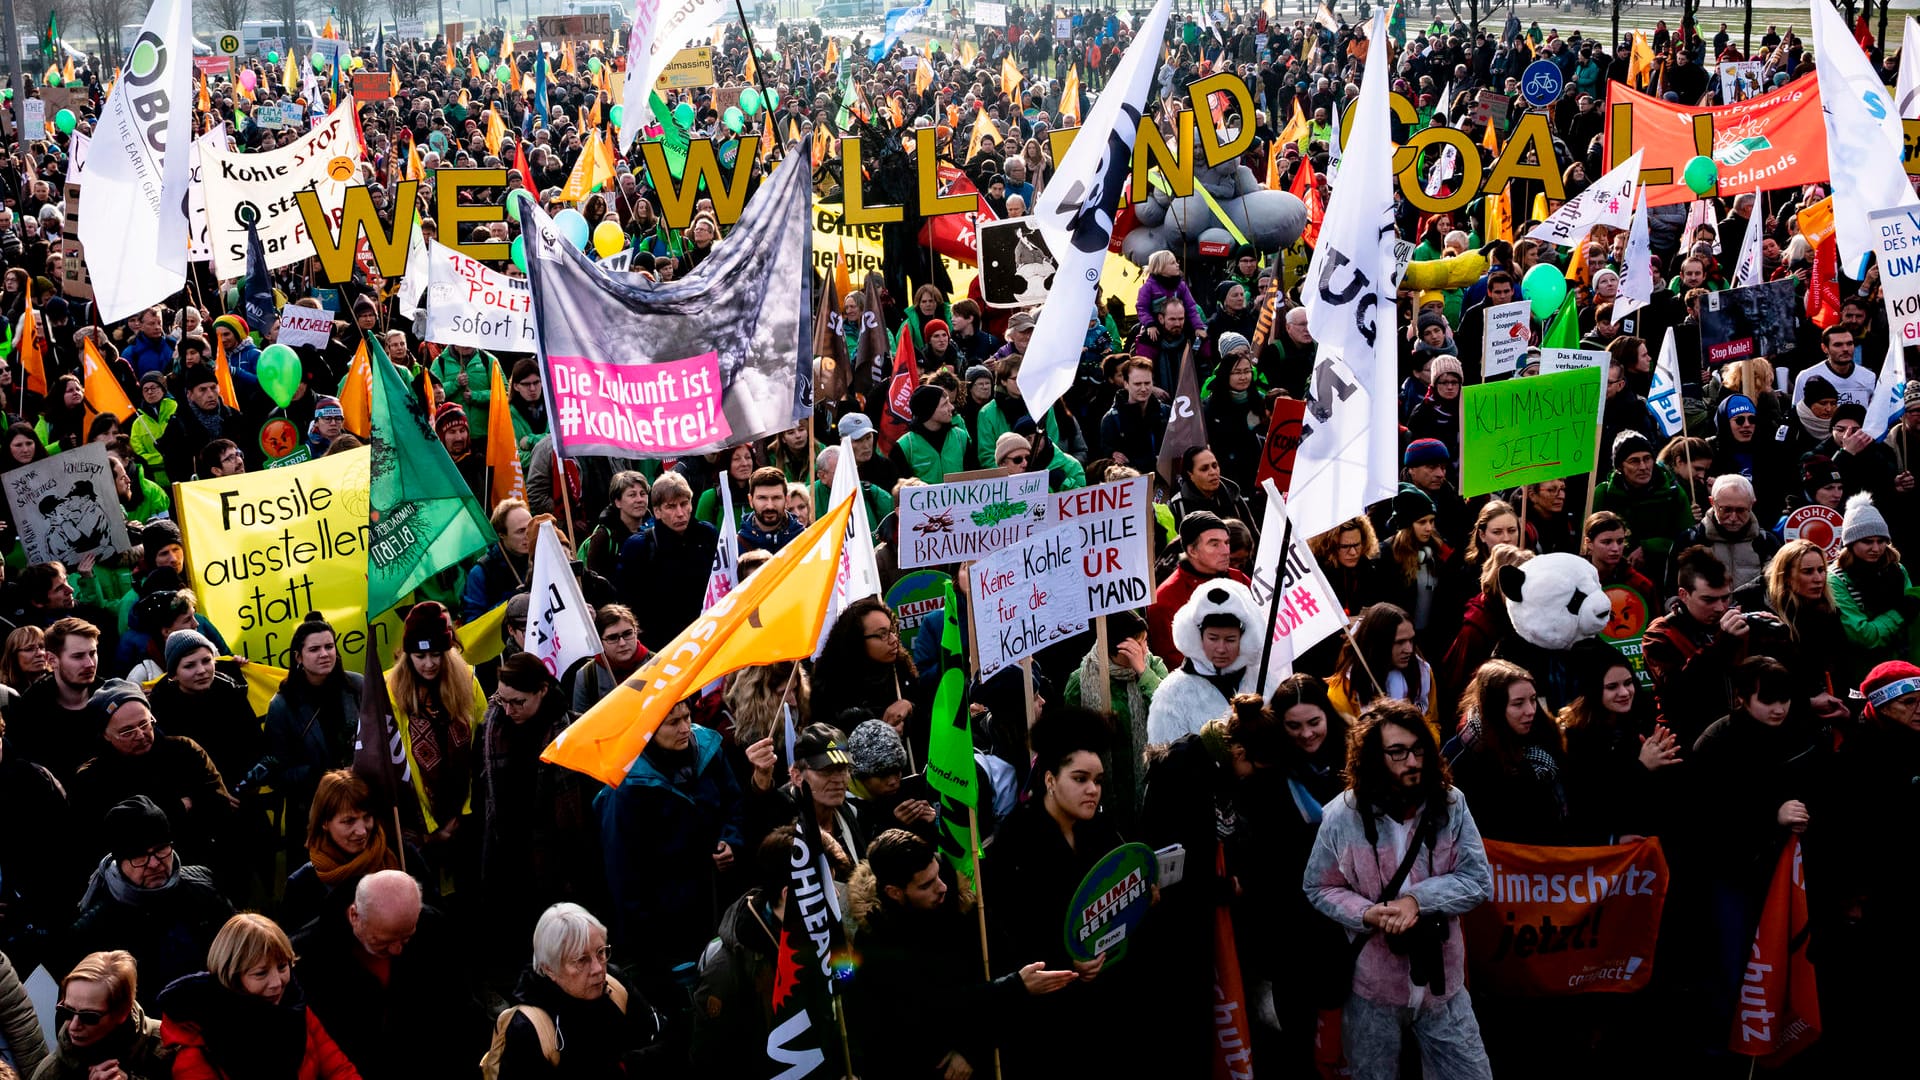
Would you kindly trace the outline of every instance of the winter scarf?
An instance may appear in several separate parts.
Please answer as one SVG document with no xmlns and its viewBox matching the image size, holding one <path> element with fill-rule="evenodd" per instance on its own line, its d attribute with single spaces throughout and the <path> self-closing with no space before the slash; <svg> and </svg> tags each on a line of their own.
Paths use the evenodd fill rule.
<svg viewBox="0 0 1920 1080">
<path fill-rule="evenodd" d="M 223 414 L 218 407 L 211 411 L 203 411 L 189 401 L 186 406 L 192 413 L 196 421 L 214 438 L 224 437 L 223 424 Z"/>
<path fill-rule="evenodd" d="M 1118 686 L 1120 700 L 1110 703 L 1116 706 L 1124 704 L 1134 729 L 1134 746 L 1146 746 L 1146 720 L 1148 709 L 1137 673 L 1129 667 L 1109 664 L 1107 668 L 1109 681 Z M 1099 677 L 1100 658 L 1092 650 L 1083 660 L 1080 673 L 1082 687 L 1096 685 Z"/>
<path fill-rule="evenodd" d="M 358 855 L 351 856 L 342 851 L 323 831 L 319 843 L 308 849 L 309 857 L 320 880 L 330 888 L 349 881 L 354 881 L 380 870 L 402 869 L 401 861 L 389 847 L 382 827 L 376 822 L 373 827 L 367 848 Z"/>
<path fill-rule="evenodd" d="M 206 972 L 179 978 L 164 989 L 158 1001 L 167 1025 L 189 1024 L 198 1029 L 205 1054 L 227 1080 L 296 1080 L 306 1055 L 306 1005 L 297 983 L 289 981 L 279 1002 L 225 988 Z"/>
<path fill-rule="evenodd" d="M 1804 401 L 1799 401 L 1794 406 L 1799 423 L 1816 442 L 1829 438 L 1832 423 L 1831 419 L 1821 419 L 1815 415 Z"/>
</svg>

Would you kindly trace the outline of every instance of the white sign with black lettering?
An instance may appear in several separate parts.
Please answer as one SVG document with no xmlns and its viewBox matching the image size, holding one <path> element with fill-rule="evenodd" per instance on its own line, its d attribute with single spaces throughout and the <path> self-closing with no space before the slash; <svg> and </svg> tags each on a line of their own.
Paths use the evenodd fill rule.
<svg viewBox="0 0 1920 1080">
<path fill-rule="evenodd" d="M 1070 524 L 1051 527 L 973 563 L 971 570 L 972 611 L 981 679 L 988 677 L 1050 645 L 1083 632 L 1089 623 L 1086 591 L 1082 587 L 1080 527 Z"/>
</svg>

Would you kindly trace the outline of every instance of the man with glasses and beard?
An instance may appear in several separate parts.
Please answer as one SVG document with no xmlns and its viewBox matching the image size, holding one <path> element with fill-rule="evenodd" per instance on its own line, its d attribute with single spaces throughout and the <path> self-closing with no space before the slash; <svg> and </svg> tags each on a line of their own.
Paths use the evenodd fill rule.
<svg viewBox="0 0 1920 1080">
<path fill-rule="evenodd" d="M 1407 702 L 1386 699 L 1363 712 L 1351 737 L 1347 759 L 1348 790 L 1328 804 L 1302 882 L 1307 897 L 1318 910 L 1361 940 L 1343 1020 L 1343 1044 L 1354 1080 L 1397 1078 L 1402 1037 L 1411 1030 L 1430 1078 L 1477 1080 L 1493 1075 L 1464 982 L 1464 943 L 1457 919 L 1491 897 L 1492 879 L 1481 838 L 1463 797 L 1451 786 L 1448 771 L 1422 714 Z"/>
</svg>

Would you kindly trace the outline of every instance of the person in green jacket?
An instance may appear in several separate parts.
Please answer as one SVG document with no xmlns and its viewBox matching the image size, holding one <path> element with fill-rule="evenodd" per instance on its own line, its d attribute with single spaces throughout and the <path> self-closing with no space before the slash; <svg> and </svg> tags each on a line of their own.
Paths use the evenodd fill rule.
<svg viewBox="0 0 1920 1080">
<path fill-rule="evenodd" d="M 1109 791 L 1119 798 L 1109 800 L 1109 807 L 1129 818 L 1136 814 L 1144 796 L 1146 773 L 1139 763 L 1147 742 L 1147 716 L 1155 693 L 1169 672 L 1163 660 L 1149 651 L 1147 624 L 1137 611 L 1127 610 L 1107 615 L 1109 652 L 1106 658 L 1107 682 L 1104 707 L 1114 715 Z M 1076 707 L 1094 705 L 1088 692 L 1096 681 L 1100 659 L 1097 646 L 1087 653 L 1080 666 L 1069 674 L 1063 691 L 1066 703 Z"/>
<path fill-rule="evenodd" d="M 533 358 L 527 357 L 518 361 L 512 370 L 509 391 L 516 445 L 521 461 L 523 475 L 531 472 L 532 452 L 535 445 L 548 430 L 548 420 L 539 363 Z M 469 429 L 471 433 L 473 420 L 469 416 Z"/>
<path fill-rule="evenodd" d="M 1610 510 L 1623 517 L 1638 545 L 1633 557 L 1635 567 L 1654 581 L 1664 580 L 1664 567 L 1676 539 L 1696 525 L 1688 495 L 1666 466 L 1656 463 L 1650 441 L 1636 430 L 1621 431 L 1611 446 L 1613 471 L 1595 492 L 1594 511 Z"/>
<path fill-rule="evenodd" d="M 1832 675 L 1837 685 L 1857 685 L 1875 665 L 1888 660 L 1907 660 L 1915 656 L 1914 628 L 1920 612 L 1920 596 L 1915 595 L 1908 572 L 1890 542 L 1890 528 L 1866 492 L 1848 498 L 1841 528 L 1842 547 L 1829 578 L 1833 600 L 1845 636 L 1844 661 Z"/>
<path fill-rule="evenodd" d="M 929 484 L 941 484 L 947 475 L 968 471 L 971 463 L 971 437 L 964 419 L 956 415 L 952 397 L 941 387 L 929 384 L 919 387 L 909 399 L 910 428 L 888 453 L 902 475 L 912 475 Z"/>
<path fill-rule="evenodd" d="M 729 484 L 735 523 L 750 510 L 748 480 L 759 463 L 752 444 L 742 443 L 729 448 L 723 455 L 727 463 L 724 479 Z M 695 519 L 712 525 L 717 529 L 721 527 L 723 504 L 717 483 L 701 493 L 695 508 Z"/>
<path fill-rule="evenodd" d="M 143 465 L 137 460 L 129 462 L 116 453 L 109 453 L 109 461 L 116 490 L 126 518 L 130 522 L 143 522 L 170 514 L 171 506 L 167 490 L 146 477 Z"/>
<path fill-rule="evenodd" d="M 830 446 L 821 450 L 816 462 L 817 474 L 820 478 L 813 485 L 814 520 L 826 513 L 831 501 L 831 482 L 839 457 L 840 447 Z M 877 539 L 881 522 L 895 511 L 896 503 L 893 497 L 877 485 L 863 480 L 859 486 L 866 505 L 870 529 Z"/>
<path fill-rule="evenodd" d="M 978 468 L 993 468 L 996 444 L 1000 436 L 1014 430 L 1016 422 L 1029 414 L 1017 380 L 1022 360 L 1016 355 L 1001 360 L 995 372 L 998 383 L 995 399 L 979 411 L 973 443 Z M 1044 431 L 1050 443 L 1057 447 L 1063 446 L 1056 417 L 1057 407 L 1048 410 L 1044 422 Z"/>
<path fill-rule="evenodd" d="M 500 362 L 489 352 L 462 345 L 449 345 L 430 363 L 430 372 L 444 390 L 445 400 L 459 404 L 466 414 L 472 445 L 485 448 L 488 408 L 491 400 L 492 368 Z"/>
<path fill-rule="evenodd" d="M 144 473 L 164 489 L 171 484 L 164 467 L 164 458 L 156 446 L 178 408 L 178 403 L 168 394 L 164 376 L 156 371 L 142 376 L 138 387 L 139 395 L 128 433 L 132 448 L 144 465 Z"/>
</svg>

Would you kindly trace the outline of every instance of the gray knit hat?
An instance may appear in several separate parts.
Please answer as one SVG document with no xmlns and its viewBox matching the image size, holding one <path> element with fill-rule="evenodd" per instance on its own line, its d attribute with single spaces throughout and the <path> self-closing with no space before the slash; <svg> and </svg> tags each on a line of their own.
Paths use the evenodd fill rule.
<svg viewBox="0 0 1920 1080">
<path fill-rule="evenodd" d="M 1863 492 L 1850 497 L 1847 501 L 1843 518 L 1841 538 L 1843 545 L 1850 545 L 1858 541 L 1876 537 L 1889 539 L 1891 535 L 1884 517 L 1874 506 L 1869 494 Z"/>
<path fill-rule="evenodd" d="M 108 679 L 94 691 L 89 700 L 89 706 L 99 718 L 103 728 L 121 706 L 133 702 L 148 703 L 147 696 L 138 684 L 125 679 Z"/>
<path fill-rule="evenodd" d="M 1238 350 L 1250 347 L 1250 342 L 1244 335 L 1231 331 L 1222 334 L 1218 342 L 1218 355 L 1224 357 L 1232 354 Z"/>
<path fill-rule="evenodd" d="M 868 720 L 858 725 L 848 738 L 848 751 L 853 760 L 852 772 L 855 777 L 863 777 L 893 774 L 904 774 L 909 771 L 909 758 L 899 734 L 883 720 Z"/>
<path fill-rule="evenodd" d="M 175 673 L 180 662 L 192 653 L 202 648 L 209 650 L 217 655 L 218 651 L 213 642 L 195 629 L 188 628 L 176 631 L 167 637 L 164 649 L 164 660 L 166 671 L 170 675 Z"/>
</svg>

